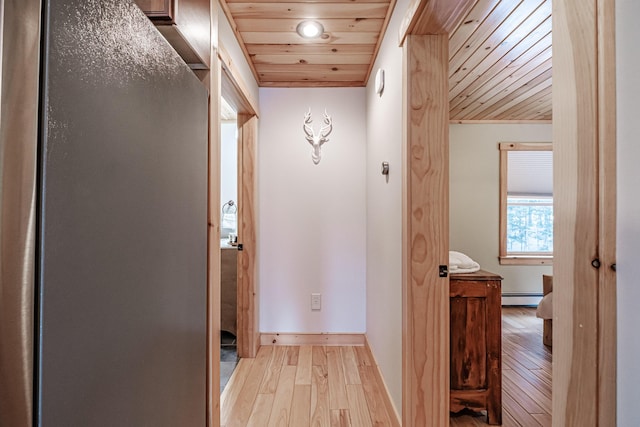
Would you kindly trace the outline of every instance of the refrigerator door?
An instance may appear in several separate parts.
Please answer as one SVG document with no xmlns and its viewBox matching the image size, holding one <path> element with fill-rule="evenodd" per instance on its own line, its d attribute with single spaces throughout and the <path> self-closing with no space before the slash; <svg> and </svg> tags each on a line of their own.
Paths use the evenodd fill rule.
<svg viewBox="0 0 640 427">
<path fill-rule="evenodd" d="M 49 0 L 45 13 L 45 43 L 42 118 L 39 286 L 37 422 L 43 427 L 205 426 L 206 358 L 207 118 L 207 93 L 202 84 L 163 39 L 139 9 L 129 0 Z"/>
</svg>

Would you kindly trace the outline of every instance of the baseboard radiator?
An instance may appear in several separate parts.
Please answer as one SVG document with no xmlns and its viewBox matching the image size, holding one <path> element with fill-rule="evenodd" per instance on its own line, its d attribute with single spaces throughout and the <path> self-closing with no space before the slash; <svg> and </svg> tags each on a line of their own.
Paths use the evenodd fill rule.
<svg viewBox="0 0 640 427">
<path fill-rule="evenodd" d="M 541 293 L 502 293 L 502 306 L 537 306 L 544 295 Z"/>
</svg>

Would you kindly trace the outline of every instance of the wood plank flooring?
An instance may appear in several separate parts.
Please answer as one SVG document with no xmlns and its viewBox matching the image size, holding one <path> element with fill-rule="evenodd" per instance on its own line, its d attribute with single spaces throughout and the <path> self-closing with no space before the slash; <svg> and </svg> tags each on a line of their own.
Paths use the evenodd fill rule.
<svg viewBox="0 0 640 427">
<path fill-rule="evenodd" d="M 364 347 L 335 346 L 262 346 L 255 359 L 241 359 L 235 372 L 221 396 L 221 427 L 252 426 L 283 426 L 300 427 L 309 426 L 328 427 L 393 426 L 382 397 L 386 390 L 381 390 L 376 379 L 376 368 Z"/>
<path fill-rule="evenodd" d="M 282 346 L 262 346 L 255 359 L 241 359 L 221 398 L 221 427 L 269 426 L 314 427 L 352 426 L 393 426 L 382 397 L 385 392 L 376 381 L 376 369 L 364 347 Z M 503 307 L 503 427 L 551 427 L 551 351 L 542 344 L 542 320 L 535 318 L 535 308 Z M 452 415 L 449 426 L 487 426 L 485 413 L 465 413 Z"/>
<path fill-rule="evenodd" d="M 502 375 L 503 416 L 503 427 L 546 427 L 551 426 L 551 350 L 542 344 L 542 320 L 535 317 L 535 308 L 515 307 L 502 307 L 502 357 L 503 370 Z M 467 426 L 487 426 L 485 413 L 476 413 L 464 412 L 460 414 L 452 414 L 450 421 L 450 427 Z"/>
</svg>

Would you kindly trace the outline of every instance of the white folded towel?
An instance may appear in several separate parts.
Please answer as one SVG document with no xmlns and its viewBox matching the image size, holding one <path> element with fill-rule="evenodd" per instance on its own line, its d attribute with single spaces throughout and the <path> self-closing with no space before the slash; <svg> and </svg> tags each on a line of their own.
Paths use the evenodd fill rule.
<svg viewBox="0 0 640 427">
<path fill-rule="evenodd" d="M 480 265 L 476 262 L 466 255 L 462 253 L 454 251 L 449 251 L 449 271 L 451 274 L 456 273 L 468 273 L 475 272 L 480 270 Z"/>
</svg>

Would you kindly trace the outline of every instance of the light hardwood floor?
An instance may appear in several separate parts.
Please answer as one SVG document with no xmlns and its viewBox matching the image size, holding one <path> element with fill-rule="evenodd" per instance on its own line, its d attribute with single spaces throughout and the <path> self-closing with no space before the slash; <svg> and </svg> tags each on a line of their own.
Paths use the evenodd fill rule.
<svg viewBox="0 0 640 427">
<path fill-rule="evenodd" d="M 544 427 L 551 426 L 551 351 L 542 344 L 542 320 L 535 317 L 535 309 L 520 307 L 502 307 L 502 314 L 502 361 L 503 367 L 502 380 L 503 412 L 503 427 Z M 486 426 L 486 416 L 482 414 L 451 415 L 450 426 Z"/>
<path fill-rule="evenodd" d="M 390 417 L 386 410 L 381 389 L 376 381 L 376 368 L 364 347 L 284 346 L 262 346 L 255 359 L 241 359 L 234 374 L 221 397 L 221 426 L 289 426 L 293 427 L 316 426 L 391 426 Z"/>
<path fill-rule="evenodd" d="M 262 346 L 255 359 L 241 359 L 235 372 L 221 397 L 221 427 L 270 426 L 304 427 L 309 426 L 392 426 L 382 395 L 385 391 L 377 385 L 373 362 L 363 347 L 283 346 Z M 503 427 L 545 427 L 551 425 L 551 352 L 542 343 L 542 320 L 535 318 L 535 309 L 503 307 Z M 485 414 L 465 414 L 451 416 L 450 426 L 487 426 Z"/>
</svg>

